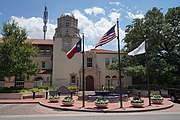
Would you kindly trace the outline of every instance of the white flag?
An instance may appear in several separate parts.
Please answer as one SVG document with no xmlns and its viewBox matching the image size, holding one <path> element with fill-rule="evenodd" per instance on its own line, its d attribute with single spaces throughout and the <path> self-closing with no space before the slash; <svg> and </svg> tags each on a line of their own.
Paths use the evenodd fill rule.
<svg viewBox="0 0 180 120">
<path fill-rule="evenodd" d="M 145 41 L 141 43 L 137 48 L 127 54 L 133 56 L 145 53 L 146 52 L 145 47 Z"/>
</svg>

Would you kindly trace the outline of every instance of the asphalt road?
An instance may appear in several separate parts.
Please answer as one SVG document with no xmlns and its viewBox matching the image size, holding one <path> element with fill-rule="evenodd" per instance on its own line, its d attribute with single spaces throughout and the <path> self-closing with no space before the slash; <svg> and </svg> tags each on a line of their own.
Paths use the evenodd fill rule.
<svg viewBox="0 0 180 120">
<path fill-rule="evenodd" d="M 6 116 L 1 116 L 0 120 L 179 120 L 180 118 L 180 114 L 175 112 L 171 113 L 172 112 L 166 113 L 168 112 L 164 113 L 163 112 L 159 113 L 151 113 L 145 112 L 147 113 L 112 113 L 114 114 L 106 113 L 95 113 L 73 114 L 60 114 L 62 115 L 57 114 L 39 115 L 24 115 Z"/>
</svg>

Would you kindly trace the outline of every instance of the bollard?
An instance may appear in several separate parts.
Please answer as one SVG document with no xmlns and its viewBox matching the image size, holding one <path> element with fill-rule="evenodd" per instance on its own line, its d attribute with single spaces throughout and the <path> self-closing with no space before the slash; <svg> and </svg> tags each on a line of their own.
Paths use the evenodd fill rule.
<svg viewBox="0 0 180 120">
<path fill-rule="evenodd" d="M 35 99 L 35 92 L 33 90 L 33 99 Z"/>
<path fill-rule="evenodd" d="M 141 94 L 140 96 L 141 92 L 142 91 L 138 91 L 138 97 L 141 98 Z"/>
<path fill-rule="evenodd" d="M 73 92 L 71 90 L 71 99 L 73 96 Z"/>
<path fill-rule="evenodd" d="M 60 98 L 61 92 L 61 91 L 58 91 L 58 95 Z"/>
<path fill-rule="evenodd" d="M 128 97 L 129 99 L 130 95 L 130 91 L 127 91 Z"/>
<path fill-rule="evenodd" d="M 159 93 L 162 97 L 162 92 L 163 91 L 159 90 Z"/>
<path fill-rule="evenodd" d="M 48 99 L 48 91 L 46 91 L 46 99 Z"/>
</svg>

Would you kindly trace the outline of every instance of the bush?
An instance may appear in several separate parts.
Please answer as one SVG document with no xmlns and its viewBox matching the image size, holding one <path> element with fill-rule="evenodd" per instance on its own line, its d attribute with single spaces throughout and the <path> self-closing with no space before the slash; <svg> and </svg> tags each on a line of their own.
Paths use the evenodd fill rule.
<svg viewBox="0 0 180 120">
<path fill-rule="evenodd" d="M 9 87 L 2 87 L 4 88 L 0 88 L 0 93 L 26 93 L 39 92 L 46 92 L 47 89 L 47 87 L 45 87 L 46 89 L 42 88 L 44 87 L 36 88 L 33 88 L 29 89 L 20 87 L 13 87 L 7 88 Z"/>
<path fill-rule="evenodd" d="M 132 101 L 131 99 L 131 103 L 144 103 L 144 99 L 143 101 L 142 99 L 138 97 L 134 97 Z"/>
<path fill-rule="evenodd" d="M 68 88 L 70 91 L 74 91 L 79 90 L 79 87 L 75 86 L 69 86 Z"/>
</svg>

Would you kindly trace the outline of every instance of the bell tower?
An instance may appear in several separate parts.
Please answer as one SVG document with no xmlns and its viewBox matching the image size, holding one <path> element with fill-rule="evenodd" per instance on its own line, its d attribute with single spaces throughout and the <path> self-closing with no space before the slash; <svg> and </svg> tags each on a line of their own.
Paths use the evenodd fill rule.
<svg viewBox="0 0 180 120">
<path fill-rule="evenodd" d="M 78 20 L 76 19 L 75 18 L 72 14 L 68 13 L 66 13 L 62 15 L 61 14 L 60 18 L 57 19 L 57 28 L 55 29 L 55 33 L 54 37 L 57 38 L 61 38 L 62 40 L 62 42 L 61 51 L 65 51 L 66 52 L 70 50 L 73 44 L 74 43 L 80 38 L 79 33 L 79 29 L 77 28 L 78 26 Z"/>
<path fill-rule="evenodd" d="M 80 78 L 79 72 L 81 65 L 81 54 L 76 54 L 72 59 L 68 59 L 66 55 L 67 52 L 78 42 L 80 38 L 78 26 L 78 20 L 70 13 L 64 13 L 66 14 L 62 14 L 58 19 L 57 17 L 57 28 L 55 29 L 55 33 L 53 38 L 54 42 L 53 47 L 53 85 L 58 87 L 64 85 L 64 86 L 68 86 L 72 84 L 72 82 L 70 81 L 77 81 L 75 80 L 79 78 Z M 77 84 L 75 83 L 77 82 L 73 83 L 73 84 Z M 70 79 L 74 78 L 73 79 L 73 80 Z"/>
</svg>

